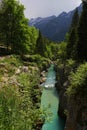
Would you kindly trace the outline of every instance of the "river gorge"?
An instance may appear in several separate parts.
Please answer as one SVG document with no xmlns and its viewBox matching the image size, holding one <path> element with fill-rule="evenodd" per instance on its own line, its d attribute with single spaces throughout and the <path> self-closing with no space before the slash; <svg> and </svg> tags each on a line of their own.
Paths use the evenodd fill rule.
<svg viewBox="0 0 87 130">
<path fill-rule="evenodd" d="M 42 130 L 64 130 L 65 122 L 66 121 L 59 116 L 58 116 L 57 112 L 58 114 L 58 108 L 59 100 L 57 91 L 55 87 L 56 79 L 56 73 L 54 69 L 54 65 L 51 65 L 49 69 L 48 68 L 47 78 L 44 84 L 42 85 L 43 89 L 41 100 L 41 108 L 42 108 L 46 109 L 47 114 L 48 113 L 47 115 L 47 119 L 44 124 L 42 128 Z"/>
</svg>

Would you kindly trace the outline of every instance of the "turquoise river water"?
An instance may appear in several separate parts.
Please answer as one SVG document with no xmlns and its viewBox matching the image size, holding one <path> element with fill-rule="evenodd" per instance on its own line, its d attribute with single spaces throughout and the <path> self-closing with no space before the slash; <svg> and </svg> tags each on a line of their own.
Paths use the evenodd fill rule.
<svg viewBox="0 0 87 130">
<path fill-rule="evenodd" d="M 47 79 L 43 86 L 45 86 L 43 89 L 41 100 L 41 106 L 42 108 L 46 108 L 46 110 L 48 114 L 47 113 L 47 118 L 50 120 L 48 121 L 47 119 L 43 126 L 42 129 L 43 130 L 64 130 L 64 124 L 65 124 L 63 119 L 58 116 L 58 113 L 57 115 L 59 101 L 57 93 L 55 86 L 56 78 L 56 74 L 54 70 L 54 65 L 51 65 L 48 71 L 47 78 Z"/>
</svg>

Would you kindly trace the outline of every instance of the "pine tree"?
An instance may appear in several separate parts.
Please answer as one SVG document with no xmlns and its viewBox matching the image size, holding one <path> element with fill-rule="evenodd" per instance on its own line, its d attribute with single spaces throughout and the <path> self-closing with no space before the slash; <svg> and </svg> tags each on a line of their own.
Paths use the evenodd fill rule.
<svg viewBox="0 0 87 130">
<path fill-rule="evenodd" d="M 70 57 L 74 58 L 76 54 L 75 45 L 76 47 L 77 35 L 77 29 L 79 18 L 78 11 L 77 7 L 73 16 L 71 25 L 70 29 L 68 33 L 69 33 L 67 44 L 67 58 L 72 58 Z"/>
<path fill-rule="evenodd" d="M 78 30 L 78 35 L 77 48 L 77 57 L 79 61 L 82 61 L 87 60 L 87 0 L 83 0 L 83 10 L 81 15 L 79 24 L 78 28 L 77 32 Z"/>
<path fill-rule="evenodd" d="M 39 30 L 39 34 L 36 42 L 36 53 L 40 54 L 40 55 L 44 56 L 44 51 L 45 53 L 46 47 L 45 39 Z"/>
</svg>

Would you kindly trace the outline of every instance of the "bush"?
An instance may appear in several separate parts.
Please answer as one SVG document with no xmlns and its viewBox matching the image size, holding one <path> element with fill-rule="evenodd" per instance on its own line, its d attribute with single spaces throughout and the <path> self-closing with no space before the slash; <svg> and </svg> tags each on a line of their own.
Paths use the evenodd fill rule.
<svg viewBox="0 0 87 130">
<path fill-rule="evenodd" d="M 70 85 L 68 89 L 67 88 L 67 93 L 69 97 L 74 97 L 72 98 L 81 99 L 79 98 L 83 99 L 87 99 L 87 63 L 83 63 L 85 64 L 82 64 L 78 67 L 76 72 L 75 73 L 73 72 L 71 73 L 69 78 L 70 82 Z"/>
</svg>

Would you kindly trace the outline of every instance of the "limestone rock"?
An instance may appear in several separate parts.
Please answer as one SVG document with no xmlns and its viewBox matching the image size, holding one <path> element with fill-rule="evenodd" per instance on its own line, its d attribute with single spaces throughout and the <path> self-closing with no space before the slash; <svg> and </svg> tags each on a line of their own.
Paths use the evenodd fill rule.
<svg viewBox="0 0 87 130">
<path fill-rule="evenodd" d="M 28 66 L 23 66 L 21 69 L 22 72 L 28 72 Z"/>
<path fill-rule="evenodd" d="M 16 74 L 20 74 L 21 72 L 22 71 L 18 68 L 15 73 Z"/>
</svg>

